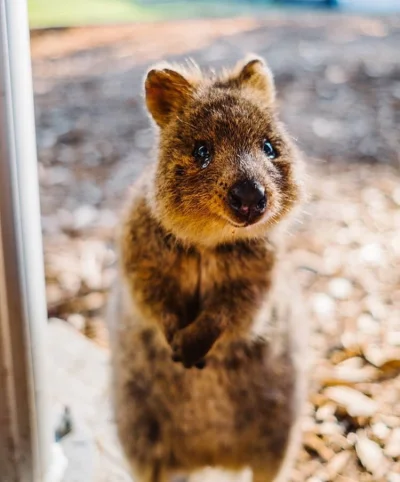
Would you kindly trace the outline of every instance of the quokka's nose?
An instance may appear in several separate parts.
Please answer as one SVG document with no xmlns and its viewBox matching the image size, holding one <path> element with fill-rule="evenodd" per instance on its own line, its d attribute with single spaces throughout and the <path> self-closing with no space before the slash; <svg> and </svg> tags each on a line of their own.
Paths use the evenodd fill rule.
<svg viewBox="0 0 400 482">
<path fill-rule="evenodd" d="M 228 202 L 235 215 L 242 220 L 252 221 L 265 212 L 267 204 L 267 199 L 264 187 L 255 181 L 247 180 L 236 182 L 233 186 L 232 186 L 228 194 Z"/>
</svg>

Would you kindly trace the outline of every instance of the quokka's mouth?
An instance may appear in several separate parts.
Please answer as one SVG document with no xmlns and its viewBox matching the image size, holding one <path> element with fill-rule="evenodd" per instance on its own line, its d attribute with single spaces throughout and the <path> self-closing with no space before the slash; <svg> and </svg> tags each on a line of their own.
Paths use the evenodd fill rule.
<svg viewBox="0 0 400 482">
<path fill-rule="evenodd" d="M 249 219 L 240 223 L 237 222 L 230 219 L 228 221 L 230 225 L 236 228 L 240 229 L 246 228 L 252 226 L 256 224 L 260 221 L 261 218 L 257 218 L 259 219 Z"/>
<path fill-rule="evenodd" d="M 249 228 L 258 224 L 266 217 L 264 215 L 253 217 L 250 216 L 246 219 L 241 220 L 237 219 L 232 219 L 232 217 L 228 215 L 225 215 L 221 217 L 231 226 L 237 229 L 244 229 Z"/>
<path fill-rule="evenodd" d="M 234 227 L 237 228 L 243 228 L 248 226 L 248 224 L 247 223 L 239 224 L 235 223 L 231 221 L 228 222 Z"/>
<path fill-rule="evenodd" d="M 236 220 L 233 220 L 230 216 L 226 215 L 220 215 L 219 217 L 221 218 L 227 223 L 231 226 L 238 229 L 246 227 L 246 222 L 240 222 Z"/>
</svg>

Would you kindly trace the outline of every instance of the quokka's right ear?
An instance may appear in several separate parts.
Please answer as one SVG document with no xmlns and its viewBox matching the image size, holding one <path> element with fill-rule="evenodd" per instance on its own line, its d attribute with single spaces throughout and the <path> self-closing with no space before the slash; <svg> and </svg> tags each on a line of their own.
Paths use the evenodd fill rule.
<svg viewBox="0 0 400 482">
<path fill-rule="evenodd" d="M 271 71 L 264 59 L 256 55 L 249 54 L 241 63 L 240 61 L 236 67 L 236 76 L 238 82 L 241 87 L 247 87 L 259 92 L 271 104 L 274 102 L 276 94 L 273 76 Z"/>
<path fill-rule="evenodd" d="M 154 120 L 160 127 L 164 127 L 176 113 L 190 98 L 193 92 L 193 87 L 185 77 L 176 71 L 169 68 L 163 68 L 159 69 L 155 68 L 148 72 L 145 82 L 145 92 L 147 108 Z"/>
</svg>

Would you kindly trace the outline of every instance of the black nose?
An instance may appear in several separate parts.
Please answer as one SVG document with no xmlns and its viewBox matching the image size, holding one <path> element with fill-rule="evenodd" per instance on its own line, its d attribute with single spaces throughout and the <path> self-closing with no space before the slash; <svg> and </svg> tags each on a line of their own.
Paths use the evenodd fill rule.
<svg viewBox="0 0 400 482">
<path fill-rule="evenodd" d="M 230 190 L 228 196 L 228 201 L 230 206 L 237 216 L 243 220 L 252 221 L 266 211 L 267 200 L 265 190 L 259 183 L 248 180 L 240 181 L 233 185 Z"/>
</svg>

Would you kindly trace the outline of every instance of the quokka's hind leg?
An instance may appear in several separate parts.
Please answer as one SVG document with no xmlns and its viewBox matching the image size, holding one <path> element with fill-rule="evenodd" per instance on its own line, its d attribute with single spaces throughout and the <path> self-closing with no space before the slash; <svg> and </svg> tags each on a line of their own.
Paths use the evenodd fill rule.
<svg viewBox="0 0 400 482">
<path fill-rule="evenodd" d="M 161 462 L 157 462 L 144 466 L 133 466 L 132 470 L 133 480 L 135 482 L 172 482 L 173 478 L 169 471 L 165 468 Z"/>
<path fill-rule="evenodd" d="M 278 464 L 274 467 L 269 466 L 253 468 L 252 470 L 253 474 L 252 482 L 290 482 L 290 478 L 292 470 L 294 465 L 295 459 L 295 451 L 293 446 L 291 446 L 285 457 L 282 462 Z"/>
<path fill-rule="evenodd" d="M 271 471 L 267 469 L 263 470 L 258 468 L 259 469 L 254 469 L 252 470 L 253 474 L 253 479 L 252 477 L 253 482 L 271 482 L 275 481 L 275 476 L 271 474 Z"/>
<path fill-rule="evenodd" d="M 300 418 L 295 425 L 292 430 L 291 438 L 289 444 L 283 463 L 279 472 L 274 482 L 290 482 L 291 478 L 291 474 L 293 469 L 295 465 L 296 459 L 300 452 L 302 439 L 301 420 Z"/>
</svg>

